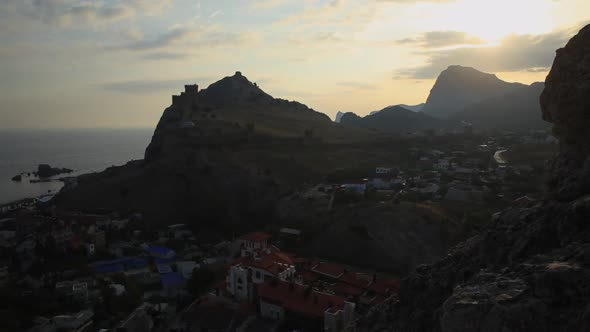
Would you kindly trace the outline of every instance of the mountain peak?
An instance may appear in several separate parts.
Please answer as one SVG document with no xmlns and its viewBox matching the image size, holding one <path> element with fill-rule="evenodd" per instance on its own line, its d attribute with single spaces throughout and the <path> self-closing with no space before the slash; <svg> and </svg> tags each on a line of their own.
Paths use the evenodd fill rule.
<svg viewBox="0 0 590 332">
<path fill-rule="evenodd" d="M 467 106 L 490 98 L 500 96 L 511 92 L 526 85 L 515 83 L 509 83 L 500 79 L 494 74 L 485 73 L 471 67 L 467 67 L 456 65 L 452 65 L 442 72 L 437 79 L 424 106 L 423 111 L 428 114 L 440 118 L 446 118 L 455 113 L 459 112 Z"/>
<path fill-rule="evenodd" d="M 475 68 L 467 66 L 456 65 L 452 65 L 442 72 L 439 77 L 442 77 L 451 75 L 455 76 L 456 75 L 460 75 L 465 78 L 467 77 L 480 78 L 484 78 L 500 80 L 495 74 L 483 72 Z"/>
</svg>

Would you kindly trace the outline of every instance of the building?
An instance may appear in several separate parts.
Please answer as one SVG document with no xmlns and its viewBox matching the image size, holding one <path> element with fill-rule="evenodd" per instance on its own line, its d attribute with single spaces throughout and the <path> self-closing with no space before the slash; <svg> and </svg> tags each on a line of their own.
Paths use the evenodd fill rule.
<svg viewBox="0 0 590 332">
<path fill-rule="evenodd" d="M 174 259 L 176 256 L 176 252 L 173 250 L 165 247 L 154 245 L 143 245 L 143 249 L 152 257 L 159 259 L 168 260 Z"/>
<path fill-rule="evenodd" d="M 450 158 L 443 158 L 445 159 L 440 159 L 433 165 L 434 169 L 444 171 L 448 170 L 452 167 L 452 163 Z"/>
<path fill-rule="evenodd" d="M 255 250 L 265 249 L 268 247 L 270 238 L 272 237 L 270 234 L 262 232 L 253 232 L 244 235 L 238 238 L 238 244 L 242 250 L 241 255 L 244 256 L 248 254 L 252 254 Z"/>
<path fill-rule="evenodd" d="M 378 175 L 386 175 L 391 173 L 392 169 L 393 168 L 383 167 L 376 167 L 376 169 L 375 173 Z"/>
<path fill-rule="evenodd" d="M 287 247 L 294 247 L 300 244 L 302 240 L 302 231 L 297 229 L 289 228 L 282 228 L 279 232 L 279 238 L 280 246 L 284 248 Z"/>
<path fill-rule="evenodd" d="M 355 304 L 347 301 L 342 297 L 335 295 L 321 292 L 314 290 L 309 286 L 305 286 L 292 282 L 274 280 L 258 285 L 257 289 L 257 293 L 259 301 L 260 315 L 265 318 L 282 321 L 286 320 L 295 322 L 304 326 L 311 330 L 336 332 L 344 330 L 354 318 Z"/>
<path fill-rule="evenodd" d="M 170 272 L 160 274 L 160 277 L 163 289 L 166 295 L 170 297 L 174 297 L 183 292 L 186 284 L 186 280 L 180 272 L 174 272 L 170 271 Z"/>
<path fill-rule="evenodd" d="M 379 189 L 389 189 L 391 188 L 393 184 L 391 180 L 389 179 L 384 178 L 380 177 L 376 177 L 376 178 L 371 179 L 369 183 L 368 183 L 372 188 Z"/>
<path fill-rule="evenodd" d="M 254 252 L 253 255 L 243 256 L 231 264 L 226 280 L 226 288 L 229 293 L 239 300 L 253 300 L 254 285 L 263 283 L 269 279 L 290 280 L 296 275 L 295 263 L 292 257 L 285 253 L 281 252 L 275 248 L 268 248 Z"/>
<path fill-rule="evenodd" d="M 362 180 L 358 181 L 349 181 L 345 183 L 344 183 L 340 186 L 346 190 L 354 192 L 361 194 L 365 192 L 367 188 L 367 181 L 365 180 Z"/>
<path fill-rule="evenodd" d="M 65 281 L 56 283 L 55 288 L 56 292 L 78 299 L 85 302 L 88 298 L 88 290 L 89 286 L 87 281 Z"/>
<path fill-rule="evenodd" d="M 56 332 L 60 331 L 79 332 L 85 332 L 94 331 L 93 324 L 94 312 L 91 310 L 84 310 L 75 314 L 54 316 L 50 319 L 46 319 L 40 324 L 30 329 L 29 332 Z"/>
</svg>

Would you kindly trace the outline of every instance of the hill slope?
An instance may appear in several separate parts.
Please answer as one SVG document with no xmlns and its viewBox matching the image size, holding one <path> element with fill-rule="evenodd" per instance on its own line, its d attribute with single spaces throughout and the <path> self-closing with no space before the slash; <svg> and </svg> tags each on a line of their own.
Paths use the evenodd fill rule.
<svg viewBox="0 0 590 332">
<path fill-rule="evenodd" d="M 450 116 L 449 120 L 454 123 L 467 122 L 472 124 L 475 130 L 494 129 L 492 128 L 515 130 L 542 129 L 548 128 L 549 124 L 540 118 L 541 110 L 539 103 L 539 98 L 544 88 L 544 83 L 535 83 L 529 86 L 520 87 L 507 94 L 487 99 L 483 101 L 469 105 L 461 111 Z"/>
</svg>

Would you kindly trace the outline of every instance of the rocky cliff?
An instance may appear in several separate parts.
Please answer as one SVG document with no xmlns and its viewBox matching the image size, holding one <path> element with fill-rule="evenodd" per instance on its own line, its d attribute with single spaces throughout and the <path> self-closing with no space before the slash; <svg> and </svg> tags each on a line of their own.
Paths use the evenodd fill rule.
<svg viewBox="0 0 590 332">
<path fill-rule="evenodd" d="M 590 188 L 587 181 L 590 175 L 590 139 L 587 129 L 590 125 L 590 26 L 586 26 L 563 49 L 559 49 L 541 98 L 544 119 L 553 123 L 555 133 L 560 138 L 561 151 L 553 163 L 553 178 L 545 199 L 530 203 L 527 207 L 507 209 L 496 214 L 489 227 L 478 235 L 451 249 L 446 258 L 432 265 L 422 266 L 403 281 L 399 298 L 369 315 L 361 323 L 376 331 L 590 331 Z"/>
</svg>

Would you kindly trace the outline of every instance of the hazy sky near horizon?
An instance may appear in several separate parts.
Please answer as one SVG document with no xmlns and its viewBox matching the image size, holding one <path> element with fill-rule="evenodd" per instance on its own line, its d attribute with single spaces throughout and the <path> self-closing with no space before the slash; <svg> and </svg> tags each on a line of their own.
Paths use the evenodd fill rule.
<svg viewBox="0 0 590 332">
<path fill-rule="evenodd" d="M 392 104 L 424 102 L 437 75 L 449 65 L 459 64 L 498 74 L 501 79 L 526 83 L 544 80 L 555 54 L 582 26 L 590 21 L 590 0 L 225 0 L 0 0 L 0 128 L 137 127 L 153 127 L 171 100 L 170 95 L 181 91 L 184 84 L 197 83 L 201 88 L 238 70 L 273 96 L 302 102 L 333 117 L 337 111 L 352 111 L 362 115 Z"/>
</svg>

